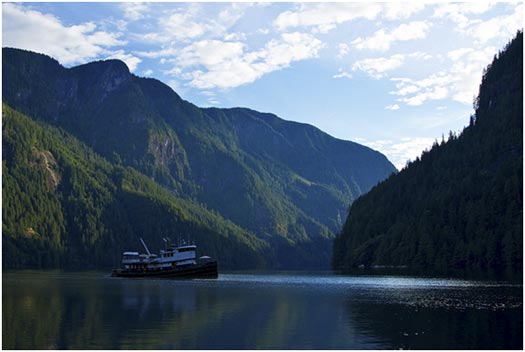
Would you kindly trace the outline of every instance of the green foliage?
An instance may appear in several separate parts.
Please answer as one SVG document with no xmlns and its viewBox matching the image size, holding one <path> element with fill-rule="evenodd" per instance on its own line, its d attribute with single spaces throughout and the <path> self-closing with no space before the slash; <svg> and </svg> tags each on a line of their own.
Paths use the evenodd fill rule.
<svg viewBox="0 0 525 352">
<path fill-rule="evenodd" d="M 130 168 L 112 164 L 96 154 L 89 148 L 64 131 L 36 122 L 3 104 L 3 216 L 2 231 L 4 268 L 23 267 L 110 267 L 118 264 L 122 252 L 133 247 L 140 249 L 139 237 L 143 237 L 153 250 L 160 243 L 160 239 L 166 236 L 176 240 L 179 235 L 195 240 L 199 245 L 199 251 L 218 258 L 222 268 L 256 268 L 269 266 L 274 257 L 268 245 L 249 232 L 194 202 L 177 197 L 149 178 Z M 57 160 L 54 170 L 39 156 L 44 152 Z M 52 171 L 59 180 L 57 186 L 49 182 Z"/>
<path fill-rule="evenodd" d="M 334 243 L 333 264 L 334 268 L 351 268 L 360 265 L 406 265 L 417 269 L 454 273 L 465 271 L 492 271 L 497 275 L 507 272 L 522 275 L 522 238 L 523 204 L 522 200 L 523 146 L 522 134 L 523 100 L 522 35 L 521 31 L 484 73 L 478 97 L 475 103 L 476 113 L 460 136 L 455 136 L 451 131 L 447 142 L 437 143 L 427 152 L 400 172 L 381 183 L 367 194 L 354 202 L 342 231 Z"/>
</svg>

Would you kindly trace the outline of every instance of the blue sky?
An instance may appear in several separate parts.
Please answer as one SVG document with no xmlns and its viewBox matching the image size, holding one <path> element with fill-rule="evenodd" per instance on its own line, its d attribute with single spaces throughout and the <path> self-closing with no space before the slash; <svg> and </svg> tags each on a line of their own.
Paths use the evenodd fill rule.
<svg viewBox="0 0 525 352">
<path fill-rule="evenodd" d="M 483 70 L 523 25 L 523 2 L 498 2 L 417 2 L 276 3 L 171 3 L 108 3 L 100 2 L 78 3 L 2 3 L 2 46 L 16 47 L 49 54 L 67 67 L 95 60 L 117 58 L 124 61 L 135 75 L 156 78 L 171 86 L 183 98 L 199 106 L 233 107 L 241 106 L 276 114 L 282 118 L 311 124 L 337 138 L 355 141 L 383 152 L 399 169 L 450 131 L 460 131 L 468 122 Z"/>
</svg>

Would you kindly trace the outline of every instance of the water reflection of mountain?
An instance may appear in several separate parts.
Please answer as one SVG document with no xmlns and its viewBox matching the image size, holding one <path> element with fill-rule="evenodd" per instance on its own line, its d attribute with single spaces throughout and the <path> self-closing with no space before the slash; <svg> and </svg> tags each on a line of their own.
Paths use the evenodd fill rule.
<svg viewBox="0 0 525 352">
<path fill-rule="evenodd" d="M 210 323 L 220 321 L 224 314 L 234 312 L 241 305 L 234 298 L 222 297 L 220 303 L 213 293 L 201 291 L 188 284 L 164 281 L 141 280 L 124 282 L 101 277 L 76 279 L 59 272 L 33 272 L 26 278 L 3 277 L 3 349 L 137 349 L 190 348 L 198 345 L 198 337 L 195 333 Z"/>
<path fill-rule="evenodd" d="M 60 322 L 64 314 L 62 297 L 59 293 L 60 288 L 49 284 L 35 275 L 31 287 L 25 285 L 22 277 L 18 280 L 6 280 L 4 272 L 2 283 L 2 349 L 55 349 L 59 348 L 56 337 L 60 334 Z M 42 320 L 48 321 L 42 325 Z"/>
</svg>

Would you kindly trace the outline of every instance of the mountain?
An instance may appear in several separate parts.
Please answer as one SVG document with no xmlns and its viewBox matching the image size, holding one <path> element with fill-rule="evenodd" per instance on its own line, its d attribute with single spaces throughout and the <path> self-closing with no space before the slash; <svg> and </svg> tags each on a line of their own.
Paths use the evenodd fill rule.
<svg viewBox="0 0 525 352">
<path fill-rule="evenodd" d="M 353 203 L 342 231 L 334 242 L 333 266 L 340 269 L 374 265 L 401 266 L 405 265 L 424 272 L 436 271 L 445 273 L 490 272 L 499 277 L 506 274 L 522 276 L 523 205 L 523 33 L 519 32 L 484 72 L 475 106 L 475 115 L 471 116 L 470 125 L 458 136 L 451 132 L 447 142 L 435 143 L 431 150 L 427 151 L 404 169 L 378 185 Z"/>
<path fill-rule="evenodd" d="M 130 248 L 140 249 L 139 237 L 143 237 L 154 249 L 159 243 L 159 237 L 174 233 L 193 237 L 199 244 L 199 251 L 221 259 L 222 267 L 231 268 L 240 265 L 250 268 L 265 267 L 274 258 L 268 245 L 251 233 L 195 203 L 175 196 L 149 178 L 131 168 L 112 164 L 95 153 L 87 146 L 65 131 L 31 119 L 3 104 L 2 212 L 3 268 L 18 267 L 109 267 L 118 263 L 120 253 Z"/>
<path fill-rule="evenodd" d="M 24 114 L 45 128 L 54 127 L 97 155 L 112 168 L 132 170 L 148 179 L 176 200 L 233 225 L 246 236 L 254 235 L 257 241 L 250 247 L 260 253 L 262 248 L 268 248 L 266 266 L 277 268 L 320 268 L 328 266 L 331 253 L 331 243 L 351 202 L 396 170 L 382 154 L 358 144 L 333 138 L 313 126 L 283 120 L 274 115 L 241 108 L 226 109 L 200 108 L 182 99 L 170 88 L 158 80 L 138 77 L 130 73 L 125 64 L 117 60 L 98 61 L 67 69 L 50 57 L 18 49 L 3 48 L 3 102 L 15 111 Z M 25 232 L 6 226 L 3 237 L 23 238 Z M 148 233 L 148 237 L 177 236 L 176 228 L 168 227 L 160 234 Z M 77 229 L 68 229 L 68 236 L 79 236 Z M 53 152 L 59 171 L 65 167 Z M 102 229 L 92 229 L 98 237 L 104 237 Z M 104 253 L 108 256 L 118 256 L 108 247 Z M 14 162 L 31 164 L 31 158 Z M 195 231 L 189 231 L 192 236 L 199 236 Z M 74 189 L 75 181 L 68 180 Z M 100 206 L 95 202 L 92 206 L 96 209 Z M 54 192 L 62 192 L 59 186 Z M 210 230 L 222 232 L 210 226 Z M 233 250 L 228 255 L 236 256 Z"/>
</svg>

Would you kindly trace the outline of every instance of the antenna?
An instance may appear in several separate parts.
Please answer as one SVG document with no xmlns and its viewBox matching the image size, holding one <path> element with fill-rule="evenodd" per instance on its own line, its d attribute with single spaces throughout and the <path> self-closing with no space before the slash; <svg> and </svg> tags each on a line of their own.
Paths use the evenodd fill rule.
<svg viewBox="0 0 525 352">
<path fill-rule="evenodd" d="M 149 257 L 150 255 L 151 257 L 151 254 L 148 248 L 142 238 L 140 238 L 140 240 L 146 251 Z"/>
</svg>

